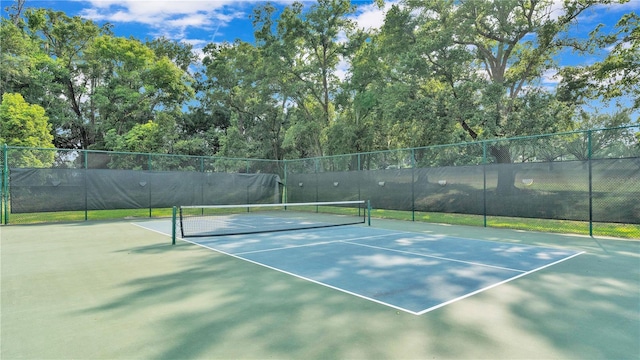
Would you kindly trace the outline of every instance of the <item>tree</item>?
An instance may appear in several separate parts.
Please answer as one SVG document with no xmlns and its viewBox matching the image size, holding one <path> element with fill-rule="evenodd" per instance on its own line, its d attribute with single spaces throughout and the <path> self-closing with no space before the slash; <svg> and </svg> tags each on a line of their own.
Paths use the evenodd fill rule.
<svg viewBox="0 0 640 360">
<path fill-rule="evenodd" d="M 623 16 L 616 25 L 619 29 L 614 39 L 603 43 L 613 47 L 608 56 L 601 63 L 597 63 L 592 66 L 591 70 L 594 75 L 594 80 L 600 83 L 599 93 L 606 99 L 612 99 L 628 95 L 633 99 L 632 109 L 636 110 L 640 109 L 640 17 L 634 13 L 628 13 Z"/>
<path fill-rule="evenodd" d="M 86 118 L 83 110 L 84 102 L 88 95 L 88 84 L 91 77 L 85 72 L 88 65 L 84 59 L 85 52 L 98 35 L 110 33 L 110 24 L 100 27 L 91 21 L 83 19 L 77 16 L 71 18 L 62 12 L 42 9 L 29 9 L 25 12 L 26 24 L 25 32 L 28 36 L 37 41 L 41 50 L 49 57 L 49 61 L 39 69 L 49 79 L 42 84 L 47 95 L 37 100 L 47 109 L 53 126 L 57 129 L 55 142 L 57 147 L 70 148 L 86 148 L 95 141 L 95 123 L 90 119 Z"/>
<path fill-rule="evenodd" d="M 317 156 L 324 153 L 327 140 L 328 128 L 339 120 L 335 111 L 335 102 L 341 91 L 340 82 L 336 74 L 338 63 L 352 51 L 347 42 L 340 40 L 341 33 L 350 33 L 353 24 L 346 16 L 354 10 L 347 0 L 322 0 L 307 9 L 299 2 L 286 7 L 277 18 L 275 6 L 267 4 L 254 10 L 253 19 L 255 43 L 251 44 L 238 40 L 232 43 L 208 45 L 205 49 L 205 70 L 197 87 L 202 90 L 200 94 L 201 112 L 212 117 L 221 108 L 229 113 L 228 122 L 216 127 L 221 151 L 228 156 L 248 156 L 282 160 L 286 152 L 290 156 Z M 189 117 L 196 121 L 199 117 Z"/>
<path fill-rule="evenodd" d="M 20 23 L 21 19 L 20 17 L 25 5 L 26 1 L 27 0 L 15 0 L 13 4 L 5 8 L 5 11 L 9 14 L 9 18 L 13 24 L 17 26 Z"/>
<path fill-rule="evenodd" d="M 34 103 L 46 96 L 42 88 L 47 87 L 51 80 L 43 70 L 47 68 L 51 61 L 47 54 L 40 50 L 38 42 L 30 37 L 15 24 L 5 19 L 0 19 L 0 48 L 3 50 L 0 53 L 0 96 L 5 93 L 21 93 L 27 101 Z"/>
<path fill-rule="evenodd" d="M 205 48 L 205 73 L 202 87 L 206 90 L 202 96 L 201 103 L 209 121 L 201 123 L 209 126 L 208 133 L 217 136 L 221 150 L 225 156 L 240 157 L 255 157 L 271 159 L 282 159 L 282 141 L 284 121 L 283 116 L 283 106 L 279 106 L 280 100 L 277 93 L 278 78 L 269 73 L 269 64 L 260 48 L 245 42 L 237 41 L 232 44 L 210 45 Z M 216 133 L 210 126 L 214 126 L 218 131 Z M 232 128 L 237 128 L 232 133 Z"/>
<path fill-rule="evenodd" d="M 172 148 L 171 153 L 204 156 L 208 156 L 215 155 L 220 149 L 220 139 L 231 125 L 230 118 L 230 112 L 226 109 L 220 106 L 210 111 L 204 106 L 208 106 L 205 101 L 201 101 L 200 103 L 189 108 L 189 111 L 182 114 L 182 116 L 176 117 L 177 133 L 178 138 Z"/>
<path fill-rule="evenodd" d="M 12 93 L 5 93 L 2 97 L 2 102 L 0 105 L 0 144 L 6 144 L 10 146 L 15 146 L 41 148 L 53 148 L 53 137 L 50 132 L 51 128 L 44 110 L 41 106 L 30 104 L 24 101 L 23 95 Z M 33 167 L 50 166 L 53 162 L 55 153 L 52 151 L 26 151 L 17 153 L 17 157 L 11 159 L 12 166 Z"/>
<path fill-rule="evenodd" d="M 568 26 L 585 10 L 594 4 L 571 1 L 565 4 L 564 13 L 555 20 L 549 16 L 551 1 L 523 1 L 519 0 L 489 1 L 465 1 L 458 6 L 452 1 L 408 1 L 409 9 L 420 12 L 418 19 L 420 28 L 417 35 L 422 39 L 437 39 L 433 41 L 422 42 L 423 50 L 436 75 L 445 76 L 454 93 L 463 85 L 456 82 L 462 75 L 477 82 L 476 94 L 483 100 L 480 109 L 484 114 L 473 121 L 458 119 L 459 123 L 472 139 L 521 135 L 527 132 L 542 133 L 558 130 L 557 121 L 552 122 L 527 119 L 519 123 L 512 115 L 522 109 L 521 105 L 528 101 L 527 96 L 539 93 L 540 88 L 535 86 L 543 72 L 555 66 L 552 56 L 562 48 L 574 44 L 563 37 Z M 458 74 L 459 68 L 450 64 L 469 63 L 471 71 L 480 75 L 475 77 L 468 73 Z"/>
<path fill-rule="evenodd" d="M 568 1 L 564 3 L 563 13 L 556 18 L 550 16 L 552 1 L 540 0 L 504 0 L 500 1 L 478 0 L 463 1 L 419 0 L 406 0 L 403 12 L 407 23 L 403 28 L 415 42 L 408 50 L 411 54 L 404 62 L 404 71 L 418 70 L 424 77 L 435 79 L 446 86 L 449 95 L 442 114 L 462 130 L 468 139 L 476 140 L 555 132 L 569 128 L 572 114 L 572 104 L 559 102 L 556 97 L 546 93 L 539 83 L 543 73 L 556 66 L 553 57 L 559 50 L 576 44 L 575 40 L 566 38 L 566 31 L 581 13 L 593 6 L 596 2 Z M 490 155 L 499 163 L 509 163 L 513 161 L 509 147 L 497 142 L 489 148 Z M 499 174 L 497 192 L 508 193 L 515 190 L 513 173 L 505 171 Z"/>
<path fill-rule="evenodd" d="M 96 147 L 104 146 L 101 137 L 113 128 L 118 135 L 125 134 L 137 124 L 143 124 L 161 113 L 172 112 L 193 96 L 193 90 L 188 84 L 190 80 L 186 73 L 172 62 L 168 57 L 157 57 L 153 50 L 136 40 L 106 36 L 102 36 L 95 39 L 86 56 L 87 61 L 90 65 L 88 72 L 91 76 L 90 80 L 91 98 L 87 105 L 87 115 L 96 125 L 97 134 Z"/>
<path fill-rule="evenodd" d="M 354 28 L 353 22 L 346 16 L 354 12 L 354 8 L 348 0 L 320 0 L 305 12 L 302 3 L 297 2 L 285 8 L 278 19 L 276 27 L 271 19 L 274 12 L 273 6 L 268 5 L 254 12 L 254 21 L 256 40 L 266 59 L 269 74 L 277 78 L 278 94 L 284 109 L 286 101 L 292 101 L 296 107 L 289 107 L 291 125 L 285 135 L 285 142 L 290 146 L 290 150 L 302 156 L 318 156 L 323 154 L 323 130 L 329 127 L 332 121 L 336 121 L 334 98 L 338 95 L 340 81 L 336 75 L 338 63 L 352 51 L 347 42 L 339 40 L 340 33 L 350 33 Z"/>
<path fill-rule="evenodd" d="M 124 135 L 118 135 L 116 130 L 112 129 L 108 131 L 105 141 L 109 147 L 116 151 L 120 151 L 142 153 L 164 153 L 166 143 L 164 138 L 165 134 L 164 129 L 157 123 L 150 120 L 144 124 L 137 124 Z"/>
<path fill-rule="evenodd" d="M 402 52 L 401 47 L 409 48 L 413 45 L 411 39 L 391 28 L 397 24 L 388 15 L 387 22 L 381 32 L 364 45 L 366 49 L 353 60 L 350 87 L 353 92 L 353 108 L 357 116 L 363 120 L 363 124 L 375 132 L 371 133 L 373 149 L 389 149 L 424 146 L 454 142 L 456 132 L 453 124 L 445 114 L 450 95 L 442 81 L 430 77 L 428 73 L 419 67 L 408 63 L 412 53 Z M 463 107 L 460 111 L 465 111 L 470 107 Z"/>
<path fill-rule="evenodd" d="M 41 9 L 31 9 L 26 12 L 27 35 L 39 42 L 40 49 L 48 55 L 50 61 L 39 70 L 51 78 L 43 87 L 45 95 L 38 100 L 47 110 L 55 128 L 56 146 L 66 148 L 90 148 L 105 149 L 104 135 L 114 127 L 118 135 L 126 134 L 135 124 L 143 124 L 164 112 L 172 113 L 193 96 L 192 81 L 183 67 L 188 67 L 189 57 L 185 55 L 186 47 L 159 40 L 147 46 L 138 40 L 113 37 L 110 24 L 99 26 L 80 17 L 70 17 L 63 13 Z"/>
<path fill-rule="evenodd" d="M 630 104 L 617 104 L 619 108 L 627 107 L 633 110 L 640 110 L 640 17 L 632 12 L 623 15 L 616 25 L 617 31 L 612 34 L 602 34 L 601 25 L 590 34 L 591 47 L 587 50 L 602 49 L 610 49 L 605 59 L 590 66 L 567 67 L 561 71 L 563 81 L 560 85 L 560 94 L 577 102 L 583 102 L 587 99 L 594 99 L 601 97 L 606 101 L 630 100 Z"/>
<path fill-rule="evenodd" d="M 633 156 L 629 151 L 630 147 L 625 144 L 634 144 L 634 135 L 632 130 L 629 126 L 632 122 L 628 111 L 623 111 L 613 114 L 602 114 L 596 113 L 592 114 L 584 112 L 580 114 L 580 117 L 576 124 L 579 130 L 591 131 L 589 140 L 585 133 L 581 133 L 566 142 L 566 147 L 569 153 L 578 159 L 584 161 L 588 160 L 590 155 L 593 158 L 611 158 Z"/>
<path fill-rule="evenodd" d="M 154 51 L 155 55 L 159 58 L 167 57 L 170 60 L 183 71 L 188 71 L 190 66 L 194 64 L 197 60 L 197 56 L 193 51 L 193 46 L 190 44 L 174 41 L 163 37 L 145 41 L 145 45 Z"/>
</svg>

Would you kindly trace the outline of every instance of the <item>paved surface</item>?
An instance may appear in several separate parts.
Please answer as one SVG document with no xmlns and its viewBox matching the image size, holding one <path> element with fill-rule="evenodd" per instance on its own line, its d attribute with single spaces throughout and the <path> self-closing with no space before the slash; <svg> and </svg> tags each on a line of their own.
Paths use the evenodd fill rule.
<svg viewBox="0 0 640 360">
<path fill-rule="evenodd" d="M 223 358 L 360 359 L 491 358 L 636 359 L 640 354 L 640 241 L 609 240 L 492 229 L 445 226 L 376 220 L 376 225 L 391 230 L 416 231 L 429 235 L 485 239 L 507 244 L 522 244 L 583 251 L 587 253 L 419 316 L 415 315 L 184 242 L 171 247 L 169 238 L 126 222 L 15 226 L 0 226 L 1 293 L 0 314 L 0 359 L 132 359 Z"/>
</svg>

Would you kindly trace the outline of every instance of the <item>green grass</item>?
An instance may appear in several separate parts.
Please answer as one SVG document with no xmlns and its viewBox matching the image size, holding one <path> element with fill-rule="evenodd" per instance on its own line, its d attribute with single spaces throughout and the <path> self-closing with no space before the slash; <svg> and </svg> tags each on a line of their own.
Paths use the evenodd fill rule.
<svg viewBox="0 0 640 360">
<path fill-rule="evenodd" d="M 558 233 L 568 233 L 584 235 L 589 235 L 589 223 L 582 221 L 557 220 L 507 217 L 487 216 L 487 227 L 498 228 L 505 228 L 532 231 L 536 231 Z M 473 226 L 484 226 L 484 217 L 481 215 L 473 215 L 445 213 L 415 212 L 415 221 L 456 225 Z M 602 223 L 594 223 L 593 232 L 594 236 L 602 236 L 635 239 L 640 239 L 640 225 L 630 224 Z M 385 210 L 372 210 L 372 218 L 381 218 L 411 221 L 414 219 L 414 215 L 409 211 Z"/>
<path fill-rule="evenodd" d="M 85 221 L 85 211 L 61 211 L 59 212 L 26 213 L 24 214 L 11 214 L 9 217 L 9 224 L 29 224 L 40 223 Z M 145 218 L 149 218 L 149 209 L 119 209 L 117 210 L 93 210 L 86 213 L 87 220 L 113 220 L 122 219 Z M 158 209 L 152 209 L 151 217 L 170 217 L 172 214 L 172 208 L 162 208 Z"/>
<path fill-rule="evenodd" d="M 559 233 L 568 233 L 584 235 L 589 235 L 589 223 L 582 221 L 552 220 L 544 219 L 505 217 L 488 216 L 486 220 L 488 227 Z M 435 223 L 470 226 L 484 226 L 485 218 L 481 215 L 473 215 L 446 213 L 420 212 L 375 209 L 371 213 L 372 218 L 378 218 Z M 9 218 L 9 224 L 28 224 L 58 222 L 76 222 L 85 220 L 85 211 L 62 211 L 58 212 L 30 213 L 26 214 L 11 214 Z M 634 239 L 640 239 L 640 225 L 630 224 L 602 223 L 593 223 L 593 235 L 600 236 Z M 126 209 L 124 210 L 104 210 L 87 212 L 87 219 L 92 221 L 99 220 L 135 219 L 150 218 L 149 209 Z M 342 207 L 322 207 L 320 212 L 349 215 L 354 215 L 353 209 Z M 151 210 L 151 218 L 172 217 L 172 208 L 160 208 Z M 315 212 L 316 207 L 311 207 L 303 210 Z"/>
</svg>

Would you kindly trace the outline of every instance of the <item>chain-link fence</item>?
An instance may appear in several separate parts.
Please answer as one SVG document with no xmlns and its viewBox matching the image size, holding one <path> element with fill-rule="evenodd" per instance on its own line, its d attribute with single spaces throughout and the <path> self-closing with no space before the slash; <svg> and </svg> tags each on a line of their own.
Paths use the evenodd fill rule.
<svg viewBox="0 0 640 360">
<path fill-rule="evenodd" d="M 370 200 L 376 214 L 383 217 L 485 226 L 505 227 L 632 237 L 640 237 L 640 144 L 635 135 L 640 128 L 634 126 L 622 128 L 586 131 L 410 149 L 299 160 L 286 161 L 287 200 L 291 202 L 306 201 Z"/>
<path fill-rule="evenodd" d="M 286 201 L 291 202 L 370 200 L 376 216 L 446 223 L 582 233 L 640 238 L 640 144 L 637 136 L 640 126 L 584 131 L 458 144 L 282 161 L 93 151 L 5 147 L 2 151 L 0 185 L 2 196 L 1 217 L 4 223 L 94 219 L 128 216 L 169 216 L 168 206 L 194 204 L 227 204 Z"/>
<path fill-rule="evenodd" d="M 22 223 L 140 217 L 170 216 L 172 206 L 181 205 L 267 203 L 280 202 L 281 198 L 280 161 L 222 158 L 77 150 L 20 148 L 5 146 L 2 150 L 2 219 L 3 223 Z"/>
</svg>

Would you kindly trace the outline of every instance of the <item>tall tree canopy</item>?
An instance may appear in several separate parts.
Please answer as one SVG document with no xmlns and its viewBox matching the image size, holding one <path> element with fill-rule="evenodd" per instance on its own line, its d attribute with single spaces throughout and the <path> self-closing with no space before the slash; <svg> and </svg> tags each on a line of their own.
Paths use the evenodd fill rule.
<svg viewBox="0 0 640 360">
<path fill-rule="evenodd" d="M 629 13 L 622 16 L 616 25 L 616 31 L 609 34 L 603 34 L 601 25 L 592 32 L 590 40 L 591 47 L 597 49 L 606 49 L 610 50 L 606 58 L 602 61 L 589 66 L 575 66 L 562 69 L 563 80 L 560 86 L 559 92 L 561 97 L 566 97 L 572 101 L 580 103 L 601 97 L 606 101 L 622 101 L 626 99 L 631 99 L 630 104 L 617 104 L 620 108 L 629 107 L 633 110 L 640 110 L 640 17 L 634 13 Z"/>
<path fill-rule="evenodd" d="M 12 146 L 20 146 L 40 148 L 53 148 L 53 137 L 50 132 L 51 128 L 44 110 L 41 106 L 27 103 L 21 95 L 16 93 L 5 93 L 2 97 L 2 101 L 0 105 L 0 144 L 6 144 Z M 18 157 L 12 159 L 12 164 L 30 167 L 50 166 L 54 158 L 54 152 L 50 152 L 34 151 L 35 152 L 23 152 L 11 154 Z"/>
<path fill-rule="evenodd" d="M 560 5 L 554 0 L 402 0 L 389 7 L 380 29 L 359 29 L 355 20 L 356 6 L 349 0 L 319 0 L 313 3 L 295 2 L 287 5 L 259 4 L 252 11 L 254 40 L 207 44 L 199 57 L 191 45 L 166 38 L 140 40 L 113 36 L 113 26 L 47 9 L 24 8 L 24 1 L 17 1 L 9 17 L 0 23 L 0 93 L 20 93 L 28 103 L 44 108 L 51 124 L 55 147 L 148 151 L 277 159 L 361 152 L 555 132 L 580 127 L 599 116 L 586 113 L 584 105 L 597 100 L 619 106 L 622 116 L 612 116 L 621 126 L 638 120 L 638 17 L 633 11 L 622 16 L 614 31 L 592 28 L 588 38 L 571 38 L 572 29 L 587 11 L 603 5 L 618 6 L 615 0 L 566 0 Z M 593 65 L 568 67 L 558 63 L 558 54 L 569 49 L 579 55 L 607 51 L 607 56 Z M 508 163 L 516 159 L 510 147 L 494 145 L 488 149 L 494 161 Z M 512 191 L 514 175 L 506 173 L 500 175 L 500 191 Z M 559 73 L 561 85 L 551 89 L 543 83 L 544 75 Z M 436 159 L 437 163 L 447 164 L 448 159 Z"/>
<path fill-rule="evenodd" d="M 138 40 L 114 37 L 109 24 L 101 26 L 80 17 L 69 17 L 65 13 L 42 9 L 28 9 L 25 13 L 25 22 L 22 29 L 6 21 L 2 23 L 3 44 L 9 44 L 7 53 L 3 53 L 2 66 L 7 85 L 3 85 L 2 91 L 21 91 L 31 103 L 41 104 L 47 111 L 53 125 L 56 146 L 66 148 L 105 148 L 104 135 L 113 128 L 120 134 L 124 134 L 137 124 L 143 124 L 155 117 L 157 113 L 180 110 L 182 105 L 192 97 L 194 92 L 187 71 L 188 65 L 194 58 L 190 51 L 161 39 L 144 44 Z"/>
</svg>

